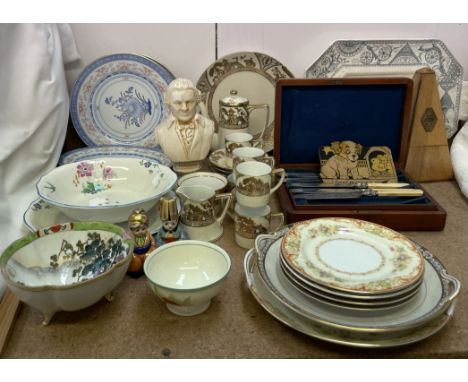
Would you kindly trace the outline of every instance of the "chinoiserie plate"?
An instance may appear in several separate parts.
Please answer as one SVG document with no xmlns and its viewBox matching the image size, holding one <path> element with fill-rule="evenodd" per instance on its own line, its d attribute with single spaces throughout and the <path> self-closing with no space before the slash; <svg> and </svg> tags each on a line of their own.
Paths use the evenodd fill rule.
<svg viewBox="0 0 468 382">
<path fill-rule="evenodd" d="M 399 332 L 418 328 L 440 317 L 448 308 L 457 296 L 461 286 L 457 279 L 448 274 L 441 262 L 427 250 L 418 245 L 418 250 L 422 253 L 425 263 L 424 277 L 422 283 L 417 292 L 407 303 L 386 309 L 369 310 L 345 309 L 329 305 L 305 295 L 292 286 L 282 270 L 279 262 L 281 242 L 283 237 L 290 228 L 286 226 L 273 235 L 259 235 L 255 243 L 258 271 L 263 284 L 276 299 L 281 304 L 305 318 L 322 326 L 344 330 L 348 332 L 365 332 L 382 333 Z"/>
<path fill-rule="evenodd" d="M 274 58 L 262 53 L 254 52 L 237 52 L 223 57 L 211 64 L 200 77 L 196 86 L 201 91 L 203 99 L 207 107 L 209 118 L 213 120 L 218 127 L 219 119 L 219 101 L 224 97 L 229 95 L 232 89 L 236 89 L 239 95 L 248 99 L 251 104 L 268 104 L 271 111 L 275 109 L 275 84 L 278 79 L 287 78 L 293 78 L 292 73 L 282 64 Z M 264 126 L 264 115 L 254 111 L 250 117 L 249 132 L 255 136 L 260 134 Z M 270 120 L 264 135 L 264 149 L 267 153 L 273 149 L 274 113 L 270 113 Z"/>
<path fill-rule="evenodd" d="M 429 67 L 435 72 L 438 79 L 440 98 L 445 117 L 446 133 L 448 138 L 452 137 L 458 129 L 458 118 L 463 77 L 463 68 L 441 40 L 429 39 L 431 40 L 343 40 L 335 41 L 306 71 L 306 77 L 311 78 L 321 77 L 380 76 L 396 76 L 401 75 L 413 77 L 415 71 L 424 67 Z"/>
<path fill-rule="evenodd" d="M 167 69 L 152 59 L 132 54 L 115 54 L 100 58 L 86 67 L 80 75 L 72 90 L 70 106 L 71 119 L 78 134 L 86 145 L 93 146 L 114 144 L 133 145 L 148 147 L 156 147 L 155 128 L 165 119 L 168 113 L 163 101 L 164 93 L 168 85 L 174 78 L 173 74 Z"/>
<path fill-rule="evenodd" d="M 61 155 L 59 161 L 59 165 L 110 156 L 113 157 L 134 157 L 158 163 L 168 167 L 172 166 L 171 160 L 158 148 L 152 148 L 136 146 L 120 145 L 104 145 L 106 146 L 85 147 L 69 151 Z"/>
<path fill-rule="evenodd" d="M 330 327 L 304 317 L 280 302 L 262 282 L 256 262 L 256 254 L 253 248 L 246 253 L 244 260 L 244 268 L 248 286 L 253 296 L 257 301 L 268 313 L 287 326 L 304 334 L 324 341 L 342 345 L 365 348 L 384 348 L 401 346 L 411 344 L 420 341 L 433 335 L 442 329 L 447 323 L 453 315 L 454 311 L 455 303 L 451 303 L 443 312 L 440 316 L 424 324 L 412 329 L 398 332 L 379 333 L 375 333 L 371 331 L 350 331 L 345 328 Z"/>
<path fill-rule="evenodd" d="M 294 271 L 315 285 L 327 287 L 332 294 L 335 290 L 355 295 L 364 295 L 369 294 L 382 295 L 410 288 L 420 280 L 424 271 L 424 260 L 414 243 L 405 236 L 384 226 L 362 220 L 346 218 L 322 218 L 296 223 L 284 236 L 281 247 L 282 260 Z"/>
<path fill-rule="evenodd" d="M 59 224 L 63 224 L 72 221 L 73 219 L 64 214 L 55 206 L 46 202 L 42 199 L 38 198 L 31 203 L 23 215 L 23 222 L 30 231 L 34 232 L 42 228 Z M 150 224 L 148 228 L 151 233 L 154 234 L 158 231 L 162 224 L 160 217 L 158 205 L 147 212 Z M 127 230 L 128 228 L 128 223 L 126 222 L 117 223 L 117 225 Z"/>
</svg>

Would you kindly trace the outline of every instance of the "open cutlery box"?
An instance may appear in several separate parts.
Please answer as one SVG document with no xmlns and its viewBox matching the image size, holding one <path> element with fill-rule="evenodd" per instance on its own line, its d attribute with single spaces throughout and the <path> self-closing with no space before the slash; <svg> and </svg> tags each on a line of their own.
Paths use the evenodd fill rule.
<svg viewBox="0 0 468 382">
<path fill-rule="evenodd" d="M 403 171 L 408 154 L 408 144 L 410 135 L 413 80 L 405 78 L 389 78 L 300 79 L 291 79 L 279 80 L 276 85 L 275 112 L 275 134 L 274 155 L 276 166 L 285 169 L 287 175 L 300 173 L 304 176 L 316 177 L 320 182 L 319 146 L 329 145 L 333 141 L 351 140 L 366 146 L 388 146 L 391 150 L 398 177 L 398 182 L 405 182 L 424 191 L 424 196 L 415 197 L 364 196 L 354 199 L 305 200 L 293 195 L 289 187 L 290 182 L 285 181 L 278 191 L 280 204 L 289 223 L 313 218 L 338 216 L 368 220 L 398 230 L 443 230 L 446 219 L 446 212 L 424 189 Z"/>
</svg>

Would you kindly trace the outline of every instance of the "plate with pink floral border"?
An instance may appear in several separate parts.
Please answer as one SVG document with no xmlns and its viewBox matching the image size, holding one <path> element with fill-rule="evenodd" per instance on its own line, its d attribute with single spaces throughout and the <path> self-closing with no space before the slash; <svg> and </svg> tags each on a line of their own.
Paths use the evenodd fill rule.
<svg viewBox="0 0 468 382">
<path fill-rule="evenodd" d="M 424 272 L 424 259 L 412 241 L 405 236 L 386 227 L 373 223 L 356 219 L 340 218 L 322 218 L 296 223 L 284 237 L 281 246 L 281 254 L 282 258 L 292 270 L 302 276 L 313 284 L 326 287 L 331 293 L 335 291 L 353 294 L 386 294 L 410 288 L 420 280 Z"/>
</svg>

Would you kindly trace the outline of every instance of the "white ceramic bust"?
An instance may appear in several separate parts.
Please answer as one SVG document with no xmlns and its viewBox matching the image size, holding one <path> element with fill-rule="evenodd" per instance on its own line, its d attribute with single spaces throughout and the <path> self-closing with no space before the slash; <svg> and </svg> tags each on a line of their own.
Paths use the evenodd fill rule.
<svg viewBox="0 0 468 382">
<path fill-rule="evenodd" d="M 203 161 L 207 156 L 210 150 L 212 142 L 214 130 L 214 122 L 198 113 L 197 112 L 197 107 L 200 101 L 200 93 L 189 79 L 177 78 L 169 84 L 165 94 L 164 102 L 169 107 L 171 114 L 162 124 L 158 126 L 155 133 L 157 141 L 166 155 L 170 158 L 174 165 L 174 170 L 178 172 L 192 172 L 200 169 Z"/>
</svg>

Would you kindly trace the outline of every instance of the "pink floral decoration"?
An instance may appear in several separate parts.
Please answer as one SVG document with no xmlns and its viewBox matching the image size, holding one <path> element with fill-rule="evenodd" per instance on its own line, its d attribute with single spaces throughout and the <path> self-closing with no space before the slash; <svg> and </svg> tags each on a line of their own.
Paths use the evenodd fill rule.
<svg viewBox="0 0 468 382">
<path fill-rule="evenodd" d="M 113 168 L 107 167 L 106 166 L 103 170 L 103 178 L 106 179 L 110 179 L 114 177 L 114 173 L 112 169 Z"/>
<path fill-rule="evenodd" d="M 77 174 L 81 177 L 87 176 L 91 176 L 94 168 L 93 164 L 85 162 L 81 162 L 81 163 L 77 165 Z"/>
</svg>

